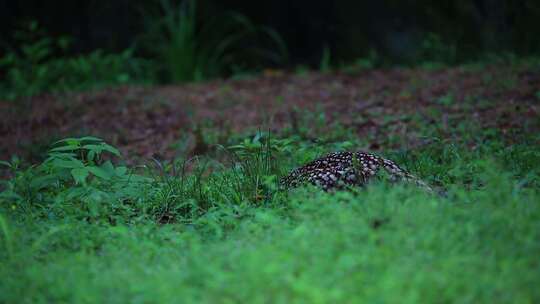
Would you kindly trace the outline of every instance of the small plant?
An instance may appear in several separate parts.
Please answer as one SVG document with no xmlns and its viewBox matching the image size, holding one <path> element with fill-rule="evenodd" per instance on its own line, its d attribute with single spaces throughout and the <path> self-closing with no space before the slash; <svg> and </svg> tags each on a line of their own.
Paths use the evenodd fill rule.
<svg viewBox="0 0 540 304">
<path fill-rule="evenodd" d="M 209 209 L 210 201 L 207 187 L 203 183 L 203 174 L 206 169 L 206 164 L 200 162 L 200 158 L 196 157 L 188 160 L 182 160 L 171 162 L 164 162 L 154 159 L 154 163 L 157 170 L 150 170 L 152 177 L 151 189 L 145 199 L 142 207 L 145 211 L 143 212 L 148 214 L 159 223 L 182 222 L 189 222 Z M 190 166 L 192 167 L 188 176 L 188 170 Z"/>
<path fill-rule="evenodd" d="M 73 181 L 77 185 L 87 185 L 87 181 L 92 178 L 107 180 L 117 173 L 121 174 L 125 173 L 126 167 L 120 167 L 115 169 L 110 161 L 103 161 L 103 152 L 107 152 L 120 157 L 120 152 L 115 148 L 105 143 L 101 139 L 94 137 L 83 137 L 81 138 L 69 138 L 61 140 L 55 143 L 56 147 L 49 150 L 48 157 L 41 166 L 47 171 L 53 173 L 58 176 L 66 176 L 68 171 Z"/>
<path fill-rule="evenodd" d="M 241 156 L 246 156 L 255 153 L 260 152 L 261 149 L 264 148 L 275 153 L 291 152 L 291 144 L 293 140 L 289 138 L 285 139 L 279 139 L 271 137 L 269 132 L 263 132 L 259 131 L 251 138 L 246 138 L 239 144 L 227 147 L 232 151 Z"/>
<path fill-rule="evenodd" d="M 270 201 L 272 195 L 278 188 L 278 179 L 281 174 L 278 164 L 279 155 L 291 151 L 292 139 L 277 139 L 271 138 L 270 133 L 258 132 L 253 138 L 244 140 L 241 144 L 230 146 L 228 149 L 233 157 L 233 168 L 231 178 L 232 183 L 239 201 L 246 201 L 257 203 Z"/>
<path fill-rule="evenodd" d="M 1 163 L 12 169 L 14 178 L 7 182 L 6 188 L 0 195 L 0 200 L 11 202 L 13 211 L 27 212 L 31 214 L 42 215 L 51 212 L 58 214 L 72 213 L 95 218 L 102 216 L 112 220 L 111 216 L 125 207 L 122 203 L 125 199 L 133 198 L 141 191 L 140 183 L 147 181 L 139 176 L 129 173 L 125 166 L 114 166 L 105 154 L 120 156 L 120 152 L 97 137 L 65 138 L 55 143 L 53 148 L 49 150 L 47 159 L 37 166 L 33 166 L 25 170 L 20 170 L 17 161 Z M 80 203 L 78 208 L 66 207 L 74 203 Z"/>
</svg>

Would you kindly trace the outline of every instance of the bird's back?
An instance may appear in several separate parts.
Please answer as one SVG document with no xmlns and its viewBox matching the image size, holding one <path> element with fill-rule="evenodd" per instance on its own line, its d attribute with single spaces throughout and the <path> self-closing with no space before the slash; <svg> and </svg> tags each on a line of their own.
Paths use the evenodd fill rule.
<svg viewBox="0 0 540 304">
<path fill-rule="evenodd" d="M 313 161 L 303 166 L 292 171 L 281 182 L 284 187 L 289 188 L 296 187 L 307 182 L 320 187 L 325 191 L 342 188 L 346 186 L 361 186 L 365 184 L 382 168 L 388 173 L 393 181 L 402 180 L 413 182 L 421 187 L 431 190 L 428 185 L 405 170 L 401 168 L 394 162 L 370 153 L 362 152 L 335 152 Z"/>
</svg>

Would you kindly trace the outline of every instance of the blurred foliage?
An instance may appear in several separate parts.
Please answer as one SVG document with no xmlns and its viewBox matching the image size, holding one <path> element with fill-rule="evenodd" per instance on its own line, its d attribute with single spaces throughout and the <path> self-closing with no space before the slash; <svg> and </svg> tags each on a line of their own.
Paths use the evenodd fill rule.
<svg viewBox="0 0 540 304">
<path fill-rule="evenodd" d="M 336 56 L 345 60 L 367 55 L 371 48 L 375 48 L 379 54 L 389 62 L 396 63 L 417 63 L 423 61 L 437 61 L 449 64 L 477 59 L 488 53 L 510 52 L 520 55 L 534 55 L 540 52 L 539 26 L 540 10 L 540 2 L 533 0 L 516 1 L 508 0 L 481 0 L 473 1 L 465 0 L 436 2 L 424 0 L 406 1 L 387 0 L 378 2 L 364 1 L 334 1 L 333 11 L 338 22 L 335 29 L 337 40 L 335 50 Z"/>
<path fill-rule="evenodd" d="M 4 73 L 0 75 L 2 79 L 0 86 L 0 98 L 11 99 L 39 94 L 43 92 L 62 92 L 74 90 L 85 90 L 105 86 L 137 82 L 150 81 L 154 78 L 152 69 L 148 61 L 133 57 L 133 49 L 128 49 L 118 54 L 108 54 L 99 49 L 85 55 L 69 56 L 58 56 L 58 54 L 66 54 L 71 40 L 67 37 L 52 37 L 34 21 L 22 29 L 14 33 L 18 44 L 14 47 L 10 47 L 0 61 L 0 67 Z"/>
<path fill-rule="evenodd" d="M 486 53 L 510 52 L 519 55 L 536 55 L 540 50 L 539 28 L 540 12 L 540 2 L 533 0 L 514 1 L 510 0 L 463 0 L 436 2 L 424 0 L 406 1 L 387 0 L 379 1 L 363 1 L 341 0 L 328 3 L 305 0 L 292 1 L 278 0 L 264 3 L 242 0 L 224 2 L 215 0 L 193 1 L 197 8 L 190 8 L 186 1 L 173 0 L 163 1 L 124 0 L 111 2 L 89 1 L 80 4 L 61 0 L 61 9 L 51 6 L 36 5 L 38 0 L 22 0 L 0 7 L 0 15 L 4 17 L 0 22 L 7 34 L 0 39 L 4 42 L 12 41 L 14 26 L 21 20 L 37 20 L 56 35 L 67 35 L 73 38 L 73 52 L 80 53 L 100 49 L 117 52 L 132 46 L 137 37 L 144 33 L 154 37 L 143 44 L 150 49 L 155 41 L 160 48 L 166 43 L 159 38 L 168 37 L 166 44 L 173 45 L 170 28 L 166 28 L 163 20 L 193 13 L 198 16 L 184 22 L 196 27 L 190 31 L 201 35 L 204 28 L 213 28 L 214 33 L 197 37 L 199 44 L 203 41 L 206 46 L 214 44 L 215 36 L 225 39 L 246 29 L 245 25 L 226 19 L 230 10 L 240 13 L 253 24 L 265 24 L 276 30 L 287 44 L 292 64 L 306 64 L 316 68 L 328 52 L 332 54 L 333 63 L 348 62 L 368 56 L 373 49 L 388 63 L 413 63 L 426 60 L 431 61 L 441 57 L 461 62 L 476 59 Z M 270 43 L 263 43 L 264 49 L 276 52 Z M 431 51 L 426 52 L 426 40 L 431 41 Z M 433 53 L 434 48 L 443 51 L 443 56 Z M 175 20 L 174 28 L 178 29 L 180 22 Z M 157 51 L 147 55 L 156 55 L 164 51 Z M 445 48 L 433 46 L 433 42 Z M 178 12 L 184 6 L 183 13 Z M 244 47 L 250 44 L 242 43 Z"/>
<path fill-rule="evenodd" d="M 257 26 L 245 16 L 234 12 L 228 12 L 215 16 L 207 16 L 203 19 L 197 8 L 197 1 L 183 1 L 177 4 L 170 0 L 161 0 L 157 8 L 153 12 L 147 8 L 141 11 L 145 21 L 145 32 L 140 38 L 140 47 L 155 58 L 165 81 L 172 82 L 197 81 L 219 76 L 225 73 L 234 71 L 239 72 L 245 69 L 265 66 L 271 64 L 285 64 L 287 59 L 287 48 L 280 36 L 273 30 L 267 27 Z"/>
<path fill-rule="evenodd" d="M 21 20 L 36 20 L 26 24 L 22 29 L 13 27 L 20 22 L 6 15 L 7 34 L 0 39 L 0 99 L 12 99 L 47 92 L 61 92 L 128 83 L 140 83 L 197 81 L 223 76 L 241 77 L 268 67 L 290 68 L 293 63 L 301 71 L 307 66 L 327 72 L 337 67 L 352 73 L 370 68 L 400 64 L 417 65 L 432 68 L 502 56 L 534 56 L 540 52 L 539 26 L 540 4 L 536 1 L 484 0 L 434 3 L 426 0 L 408 1 L 336 1 L 326 5 L 307 1 L 258 3 L 243 1 L 230 2 L 226 5 L 215 1 L 178 0 L 122 1 L 111 3 L 93 1 L 80 6 L 66 4 L 65 9 L 70 11 L 68 21 L 53 18 L 61 13 L 45 7 L 51 17 L 45 21 L 31 5 L 33 1 L 27 0 L 6 7 L 5 11 L 24 16 Z"/>
</svg>

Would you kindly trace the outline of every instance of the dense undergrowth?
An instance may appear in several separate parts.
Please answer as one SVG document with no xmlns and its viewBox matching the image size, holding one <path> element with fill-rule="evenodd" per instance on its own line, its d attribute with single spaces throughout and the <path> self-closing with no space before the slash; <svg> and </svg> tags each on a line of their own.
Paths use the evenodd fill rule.
<svg viewBox="0 0 540 304">
<path fill-rule="evenodd" d="M 540 299 L 537 288 L 540 266 L 536 258 L 540 250 L 540 197 L 538 179 L 540 175 L 538 136 L 524 136 L 520 144 L 508 146 L 503 141 L 479 135 L 464 141 L 436 142 L 413 151 L 387 152 L 389 156 L 432 184 L 445 190 L 446 196 L 433 196 L 408 185 L 390 184 L 381 178 L 364 188 L 325 194 L 312 186 L 286 191 L 278 186 L 279 177 L 296 165 L 329 151 L 355 148 L 355 139 L 317 143 L 263 132 L 230 147 L 222 147 L 220 156 L 167 162 L 159 161 L 140 167 L 125 167 L 116 159 L 117 150 L 95 137 L 66 139 L 55 144 L 42 164 L 26 167 L 14 160 L 2 164 L 12 170 L 13 177 L 5 183 L 1 200 L 0 302 L 180 302 L 235 303 L 298 302 L 321 303 L 395 302 L 406 303 L 431 302 L 492 302 L 533 303 Z"/>
<path fill-rule="evenodd" d="M 36 20 L 26 23 L 11 35 L 15 43 L 0 47 L 0 101 L 11 100 L 18 104 L 38 94 L 64 94 L 75 91 L 86 91 L 129 84 L 149 85 L 163 83 L 171 84 L 201 81 L 223 77 L 235 79 L 249 78 L 262 72 L 279 75 L 286 71 L 294 71 L 301 76 L 309 71 L 309 67 L 302 65 L 294 67 L 290 65 L 287 45 L 278 32 L 266 26 L 255 24 L 247 17 L 237 12 L 230 12 L 202 20 L 197 19 L 198 14 L 196 1 L 183 1 L 179 5 L 169 0 L 162 0 L 155 3 L 150 10 L 141 10 L 141 19 L 146 21 L 145 31 L 140 33 L 132 46 L 120 52 L 114 52 L 98 49 L 85 53 L 73 53 L 71 45 L 73 38 L 68 36 L 51 36 Z M 432 33 L 424 37 L 415 62 L 402 62 L 401 66 L 422 66 L 427 69 L 439 69 L 460 64 L 474 68 L 484 68 L 488 65 L 538 65 L 538 57 L 534 53 L 528 58 L 522 58 L 511 52 L 488 53 L 457 61 L 455 45 L 444 43 L 439 36 Z M 320 72 L 339 71 L 350 75 L 381 67 L 396 67 L 396 63 L 372 49 L 366 56 L 352 61 L 345 61 L 333 58 L 329 47 L 324 47 L 318 66 Z"/>
<path fill-rule="evenodd" d="M 69 36 L 53 37 L 35 21 L 30 21 L 12 34 L 15 43 L 7 48 L 2 44 L 0 50 L 0 100 L 18 100 L 45 93 L 64 93 L 72 91 L 83 91 L 127 84 L 136 84 L 174 83 L 200 81 L 233 73 L 241 74 L 249 70 L 260 70 L 262 65 L 277 64 L 285 64 L 288 56 L 286 46 L 279 34 L 270 28 L 254 24 L 250 19 L 240 13 L 232 12 L 199 21 L 196 1 L 183 1 L 179 4 L 169 0 L 160 0 L 146 9 L 141 9 L 141 19 L 145 20 L 145 31 L 141 32 L 131 47 L 121 52 L 109 52 L 99 49 L 86 53 L 73 55 L 71 49 L 71 40 Z"/>
<path fill-rule="evenodd" d="M 152 83 L 154 76 L 151 61 L 134 56 L 134 49 L 127 49 L 120 53 L 108 53 L 102 50 L 95 50 L 91 53 L 72 56 L 66 55 L 70 46 L 70 37 L 50 37 L 36 22 L 32 22 L 14 34 L 19 40 L 20 46 L 7 49 L 4 56 L 0 58 L 0 67 L 2 71 L 0 79 L 0 100 L 19 100 L 43 93 L 65 93 L 69 91 L 81 91 L 131 83 Z"/>
</svg>

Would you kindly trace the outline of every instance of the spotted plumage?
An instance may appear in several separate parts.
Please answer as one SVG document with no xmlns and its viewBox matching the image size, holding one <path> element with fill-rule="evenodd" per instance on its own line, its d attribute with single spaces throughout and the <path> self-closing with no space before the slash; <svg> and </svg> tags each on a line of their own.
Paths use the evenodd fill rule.
<svg viewBox="0 0 540 304">
<path fill-rule="evenodd" d="M 292 171 L 289 175 L 282 179 L 281 184 L 287 188 L 293 188 L 307 182 L 320 187 L 325 191 L 342 188 L 348 185 L 353 186 L 361 186 L 367 183 L 371 177 L 375 176 L 381 167 L 388 172 L 392 181 L 403 180 L 413 182 L 417 185 L 430 191 L 432 190 L 428 185 L 400 167 L 394 162 L 376 155 L 364 152 L 336 152 L 320 158 Z"/>
</svg>

